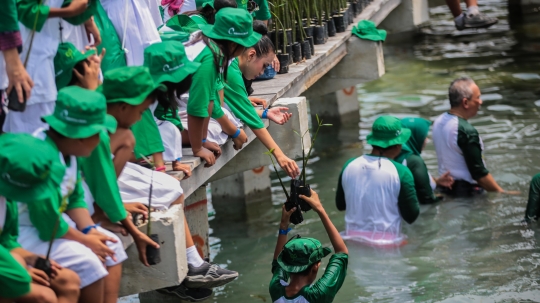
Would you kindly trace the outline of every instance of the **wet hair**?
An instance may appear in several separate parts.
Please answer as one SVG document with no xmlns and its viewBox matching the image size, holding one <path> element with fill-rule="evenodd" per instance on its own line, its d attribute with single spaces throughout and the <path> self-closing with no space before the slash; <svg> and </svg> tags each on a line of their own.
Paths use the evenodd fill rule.
<svg viewBox="0 0 540 303">
<path fill-rule="evenodd" d="M 473 93 L 472 92 L 471 86 L 476 83 L 470 78 L 468 77 L 461 77 L 456 79 L 450 84 L 448 97 L 449 96 L 450 105 L 452 108 L 459 106 L 464 98 L 471 98 Z"/>
<path fill-rule="evenodd" d="M 208 5 L 198 10 L 190 11 L 183 13 L 184 14 L 188 16 L 197 15 L 201 15 L 208 23 L 209 24 L 214 24 L 215 22 L 215 15 L 220 9 L 228 7 L 235 8 L 237 8 L 237 4 L 235 0 L 215 0 L 214 3 L 214 8 Z"/>
<path fill-rule="evenodd" d="M 267 26 L 262 21 L 258 20 L 254 20 L 253 25 L 253 30 L 258 33 L 262 35 L 261 39 L 256 43 L 253 47 L 256 52 L 257 57 L 267 56 L 266 55 L 271 52 L 275 52 L 275 48 L 274 45 L 269 37 L 267 36 L 268 32 Z"/>
<path fill-rule="evenodd" d="M 178 104 L 175 98 L 180 98 L 180 96 L 189 90 L 192 83 L 192 75 L 190 75 L 179 83 L 167 82 L 162 83 L 167 87 L 167 92 L 157 91 L 157 101 L 166 111 L 170 109 L 174 111 L 178 110 Z"/>
</svg>

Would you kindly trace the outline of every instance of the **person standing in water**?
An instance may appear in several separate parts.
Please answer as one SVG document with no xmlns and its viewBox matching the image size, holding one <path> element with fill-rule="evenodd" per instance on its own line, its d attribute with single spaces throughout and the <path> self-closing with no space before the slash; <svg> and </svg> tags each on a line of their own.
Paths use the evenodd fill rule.
<svg viewBox="0 0 540 303">
<path fill-rule="evenodd" d="M 454 184 L 450 187 L 441 187 L 446 194 L 458 196 L 467 196 L 480 193 L 484 191 L 515 194 L 518 192 L 506 192 L 495 180 L 486 168 L 482 153 L 484 148 L 483 143 L 476 129 L 467 121 L 476 116 L 482 104 L 480 88 L 472 79 L 467 77 L 461 77 L 453 81 L 449 88 L 449 97 L 451 109 L 438 117 L 434 122 L 432 134 L 438 160 L 439 174 L 443 174 L 449 171 L 454 180 Z"/>
<path fill-rule="evenodd" d="M 390 116 L 381 116 L 374 121 L 372 133 L 367 136 L 367 143 L 372 145 L 373 149 L 371 153 L 347 161 L 339 177 L 336 196 L 336 205 L 338 210 L 345 211 L 346 231 L 341 235 L 345 239 L 355 240 L 378 246 L 399 246 L 406 243 L 406 236 L 401 233 L 401 218 L 411 225 L 419 216 L 419 204 L 411 171 L 405 166 L 392 160 L 400 154 L 402 147 L 411 136 L 411 130 L 402 127 L 401 122 L 398 118 Z"/>
<path fill-rule="evenodd" d="M 421 153 L 426 144 L 431 121 L 423 118 L 413 117 L 409 118 L 405 118 L 401 120 L 402 126 L 411 130 L 411 136 L 407 142 L 402 147 L 401 153 L 395 159 L 396 162 L 400 163 L 409 168 L 413 176 L 418 199 L 421 204 L 430 204 L 440 201 L 442 197 L 436 196 L 433 192 L 437 185 L 445 187 L 451 187 L 453 183 L 453 179 L 449 172 L 445 172 L 440 178 L 435 178 L 430 175 L 422 158 Z"/>
</svg>

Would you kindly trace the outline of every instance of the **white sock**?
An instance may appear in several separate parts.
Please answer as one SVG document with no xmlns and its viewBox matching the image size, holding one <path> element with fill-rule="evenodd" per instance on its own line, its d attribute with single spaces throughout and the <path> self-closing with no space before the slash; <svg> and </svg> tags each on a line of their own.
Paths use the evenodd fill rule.
<svg viewBox="0 0 540 303">
<path fill-rule="evenodd" d="M 475 15 L 479 14 L 479 11 L 478 6 L 469 6 L 467 9 L 467 14 L 470 15 Z"/>
<path fill-rule="evenodd" d="M 192 265 L 194 267 L 200 267 L 204 262 L 204 261 L 200 256 L 195 246 L 195 245 L 192 246 L 186 249 L 187 259 L 188 264 Z"/>
</svg>

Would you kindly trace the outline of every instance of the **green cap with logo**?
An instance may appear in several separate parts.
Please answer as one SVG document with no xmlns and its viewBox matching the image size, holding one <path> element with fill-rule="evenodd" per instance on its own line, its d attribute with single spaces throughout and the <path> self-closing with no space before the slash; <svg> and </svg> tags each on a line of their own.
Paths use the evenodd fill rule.
<svg viewBox="0 0 540 303">
<path fill-rule="evenodd" d="M 107 109 L 105 97 L 100 93 L 82 88 L 77 86 L 70 86 L 59 90 L 53 115 L 45 116 L 41 119 L 49 124 L 54 130 L 66 137 L 76 139 L 88 138 L 104 130 L 114 133 L 116 129 L 117 123 L 114 118 L 106 113 Z"/>
<path fill-rule="evenodd" d="M 245 47 L 250 47 L 256 44 L 261 39 L 262 35 L 253 31 L 253 18 L 246 10 L 238 8 L 224 8 L 219 10 L 215 17 L 215 25 L 199 25 L 204 35 L 213 39 L 219 39 L 231 41 Z"/>
<path fill-rule="evenodd" d="M 83 54 L 71 43 L 67 42 L 60 44 L 56 55 L 54 59 L 54 64 L 56 80 L 56 85 L 58 90 L 65 87 L 71 82 L 73 74 L 73 68 L 80 62 L 88 58 L 96 53 L 94 49 L 89 50 Z"/>
<path fill-rule="evenodd" d="M 65 169 L 59 160 L 59 152 L 49 144 L 43 140 L 34 137 L 28 134 L 19 133 L 15 134 L 8 133 L 0 136 L 0 195 L 12 200 L 27 203 L 38 200 L 46 199 L 52 195 L 57 194 L 64 175 Z"/>
<path fill-rule="evenodd" d="M 144 66 L 131 66 L 127 67 L 121 67 L 107 71 L 104 75 L 104 80 L 102 85 L 98 87 L 97 91 L 101 92 L 105 97 L 107 103 L 112 103 L 123 102 L 135 106 L 142 104 L 149 95 L 157 89 L 164 91 L 166 91 L 166 87 L 159 83 L 155 83 L 148 68 Z"/>
<path fill-rule="evenodd" d="M 379 116 L 374 122 L 372 128 L 372 132 L 367 137 L 367 144 L 374 145 L 383 148 L 395 145 L 401 145 L 407 142 L 411 135 L 411 129 L 403 128 L 401 122 L 398 118 L 391 116 Z"/>
<path fill-rule="evenodd" d="M 187 58 L 184 45 L 180 42 L 174 41 L 166 41 L 168 42 L 156 43 L 151 45 L 144 50 L 144 66 L 148 67 L 154 83 L 159 84 L 166 82 L 178 83 L 182 81 L 190 75 L 196 72 L 200 65 L 200 63 L 192 62 Z"/>
<path fill-rule="evenodd" d="M 205 7 L 205 6 L 209 6 L 213 8 L 214 8 L 214 0 L 196 0 L 196 9 L 199 10 Z"/>
<path fill-rule="evenodd" d="M 313 264 L 314 264 L 326 257 L 331 251 L 331 249 L 327 247 L 323 247 L 319 240 L 312 238 L 298 238 L 290 241 L 286 244 L 277 259 L 278 264 L 286 271 L 290 273 L 298 273 L 303 271 Z"/>
</svg>

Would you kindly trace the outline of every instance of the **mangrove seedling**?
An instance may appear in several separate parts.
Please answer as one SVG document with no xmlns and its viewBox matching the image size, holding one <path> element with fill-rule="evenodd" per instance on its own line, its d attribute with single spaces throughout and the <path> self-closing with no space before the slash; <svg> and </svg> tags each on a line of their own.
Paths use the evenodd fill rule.
<svg viewBox="0 0 540 303">
<path fill-rule="evenodd" d="M 147 156 L 141 155 L 151 166 L 151 177 L 149 189 L 148 206 L 148 213 L 147 232 L 147 236 L 155 242 L 159 244 L 159 234 L 152 234 L 152 222 L 151 218 L 152 208 L 153 179 L 155 167 L 154 163 Z M 148 264 L 153 265 L 159 264 L 161 261 L 159 248 L 154 248 L 156 247 L 147 244 L 146 251 L 146 256 Z"/>
</svg>

